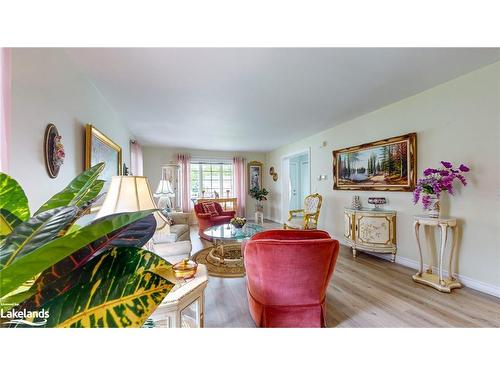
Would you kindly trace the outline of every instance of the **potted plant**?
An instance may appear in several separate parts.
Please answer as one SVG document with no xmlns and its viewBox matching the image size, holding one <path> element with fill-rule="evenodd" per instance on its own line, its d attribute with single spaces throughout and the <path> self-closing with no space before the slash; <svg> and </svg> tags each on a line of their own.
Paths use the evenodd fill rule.
<svg viewBox="0 0 500 375">
<path fill-rule="evenodd" d="M 75 224 L 98 197 L 105 181 L 97 179 L 104 168 L 104 163 L 100 163 L 79 175 L 64 189 L 50 199 L 31 216 L 26 195 L 20 185 L 8 175 L 0 173 L 0 306 L 2 327 L 32 326 L 55 327 L 141 327 L 173 287 L 175 282 L 166 277 L 172 266 L 160 257 L 142 248 L 152 236 L 156 228 L 156 221 L 153 215 L 154 210 L 116 214 L 100 218 L 83 227 Z"/>
<path fill-rule="evenodd" d="M 260 189 L 257 187 L 255 187 L 249 190 L 249 192 L 250 196 L 257 201 L 257 202 L 255 207 L 257 212 L 263 212 L 263 206 L 262 202 L 267 200 L 266 196 L 270 193 L 264 188 Z"/>
<path fill-rule="evenodd" d="M 442 168 L 428 168 L 424 170 L 424 177 L 419 179 L 413 194 L 413 201 L 415 205 L 421 200 L 424 209 L 428 211 L 429 217 L 438 218 L 440 211 L 440 202 L 441 192 L 447 192 L 452 195 L 454 195 L 454 189 L 453 184 L 455 180 L 459 180 L 465 187 L 467 183 L 463 174 L 470 171 L 469 167 L 461 163 L 457 169 L 453 168 L 452 163 L 445 161 L 441 161 Z"/>
</svg>

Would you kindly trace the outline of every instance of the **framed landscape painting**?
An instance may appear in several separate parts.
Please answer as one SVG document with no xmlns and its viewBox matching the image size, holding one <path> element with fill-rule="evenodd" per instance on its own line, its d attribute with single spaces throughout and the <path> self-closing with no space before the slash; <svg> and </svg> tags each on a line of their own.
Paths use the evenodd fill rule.
<svg viewBox="0 0 500 375">
<path fill-rule="evenodd" d="M 390 191 L 414 191 L 416 180 L 416 132 L 405 135 L 352 147 L 333 151 L 333 162 L 334 190 L 367 190 Z"/>
<path fill-rule="evenodd" d="M 85 151 L 85 169 L 88 169 L 98 163 L 105 162 L 105 167 L 99 178 L 106 181 L 101 192 L 102 193 L 107 192 L 112 176 L 122 175 L 122 150 L 120 146 L 114 142 L 91 124 L 86 124 Z M 96 210 L 102 202 L 103 198 L 101 198 L 93 207 L 92 211 Z"/>
</svg>

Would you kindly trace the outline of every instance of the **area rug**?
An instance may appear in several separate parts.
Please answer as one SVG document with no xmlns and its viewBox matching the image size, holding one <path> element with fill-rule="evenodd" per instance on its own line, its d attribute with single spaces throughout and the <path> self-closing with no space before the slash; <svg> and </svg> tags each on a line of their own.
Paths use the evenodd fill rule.
<svg viewBox="0 0 500 375">
<path fill-rule="evenodd" d="M 214 249 L 213 245 L 200 251 L 193 255 L 192 258 L 197 263 L 206 265 L 209 275 L 224 278 L 230 278 L 245 277 L 245 270 L 242 257 L 241 259 L 241 244 L 237 243 L 233 244 L 224 244 L 224 250 L 226 262 L 222 263 L 210 255 L 210 252 Z"/>
</svg>

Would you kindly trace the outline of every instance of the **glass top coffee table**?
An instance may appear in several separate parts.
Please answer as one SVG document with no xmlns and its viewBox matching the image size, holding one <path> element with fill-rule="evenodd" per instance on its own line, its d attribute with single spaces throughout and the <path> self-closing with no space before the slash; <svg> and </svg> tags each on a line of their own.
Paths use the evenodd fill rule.
<svg viewBox="0 0 500 375">
<path fill-rule="evenodd" d="M 224 249 L 224 244 L 237 242 L 241 242 L 252 237 L 255 234 L 263 231 L 263 227 L 257 224 L 247 223 L 241 228 L 237 228 L 233 225 L 228 223 L 210 227 L 203 231 L 205 235 L 211 237 L 214 244 L 213 249 L 210 251 L 209 256 L 220 263 L 240 261 L 243 256 L 241 248 L 238 255 L 231 254 L 232 256 L 226 256 Z"/>
</svg>

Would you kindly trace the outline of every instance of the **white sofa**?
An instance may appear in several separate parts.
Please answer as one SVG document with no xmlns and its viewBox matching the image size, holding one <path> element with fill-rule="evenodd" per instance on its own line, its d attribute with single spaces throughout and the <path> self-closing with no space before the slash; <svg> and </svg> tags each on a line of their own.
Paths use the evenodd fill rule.
<svg viewBox="0 0 500 375">
<path fill-rule="evenodd" d="M 189 214 L 185 213 L 170 213 L 169 217 L 173 219 L 174 223 L 171 225 L 167 225 L 159 231 L 156 231 L 153 237 L 153 242 L 156 244 L 168 242 L 189 241 L 190 239 Z"/>
<path fill-rule="evenodd" d="M 174 264 L 179 262 L 186 258 L 190 258 L 192 248 L 191 241 L 177 241 L 179 242 L 154 244 L 153 245 L 152 251 L 156 254 L 168 261 L 169 263 Z"/>
<path fill-rule="evenodd" d="M 189 214 L 179 213 L 171 213 L 169 216 L 173 219 L 174 223 L 172 225 L 168 225 L 156 232 L 150 242 L 149 249 L 172 264 L 177 263 L 186 258 L 190 257 L 192 248 L 190 239 Z"/>
</svg>

